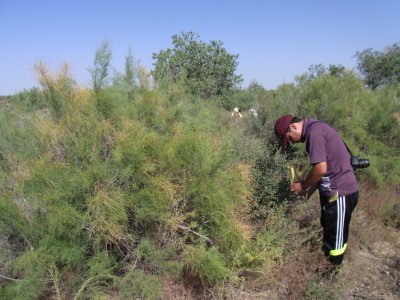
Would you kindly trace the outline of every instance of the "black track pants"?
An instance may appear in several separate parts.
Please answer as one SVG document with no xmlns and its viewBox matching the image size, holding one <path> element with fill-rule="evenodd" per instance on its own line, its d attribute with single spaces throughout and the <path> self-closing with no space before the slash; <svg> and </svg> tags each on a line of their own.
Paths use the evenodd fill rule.
<svg viewBox="0 0 400 300">
<path fill-rule="evenodd" d="M 329 198 L 321 196 L 321 224 L 323 228 L 323 242 L 325 250 L 330 257 L 330 261 L 334 264 L 339 264 L 342 262 L 344 253 L 346 249 L 349 231 L 349 227 L 352 213 L 357 204 L 359 196 L 359 192 L 354 193 L 346 196 L 339 196 L 337 200 L 329 202 Z"/>
</svg>

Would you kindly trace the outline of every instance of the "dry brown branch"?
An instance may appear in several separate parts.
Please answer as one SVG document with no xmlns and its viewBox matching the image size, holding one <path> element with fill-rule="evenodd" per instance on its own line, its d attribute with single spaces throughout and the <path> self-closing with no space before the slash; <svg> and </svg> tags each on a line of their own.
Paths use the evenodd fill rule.
<svg viewBox="0 0 400 300">
<path fill-rule="evenodd" d="M 54 272 L 50 269 L 48 269 L 48 271 L 51 277 L 52 277 L 52 281 L 54 284 L 55 289 L 56 291 L 57 299 L 60 300 L 62 299 L 57 278 L 56 271 Z"/>
<path fill-rule="evenodd" d="M 187 231 L 205 239 L 206 239 L 207 243 L 210 243 L 208 244 L 213 245 L 213 243 L 211 239 L 193 230 L 186 226 L 182 225 L 178 225 L 180 224 L 176 225 L 176 227 L 178 227 L 180 229 Z"/>
<path fill-rule="evenodd" d="M 0 273 L 0 278 L 1 278 L 11 281 L 16 282 L 20 282 L 23 280 L 7 277 L 9 276 L 1 275 Z"/>
</svg>

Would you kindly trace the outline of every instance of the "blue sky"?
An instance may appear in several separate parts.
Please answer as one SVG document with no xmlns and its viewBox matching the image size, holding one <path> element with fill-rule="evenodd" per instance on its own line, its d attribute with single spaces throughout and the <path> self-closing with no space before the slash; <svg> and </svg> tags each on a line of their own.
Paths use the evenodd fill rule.
<svg viewBox="0 0 400 300">
<path fill-rule="evenodd" d="M 153 68 L 152 54 L 172 47 L 171 35 L 189 31 L 196 31 L 202 41 L 219 40 L 230 54 L 239 54 L 237 74 L 243 74 L 245 88 L 251 81 L 256 81 L 268 89 L 274 89 L 281 84 L 294 82 L 296 76 L 308 71 L 309 65 L 322 64 L 340 64 L 350 69 L 356 68 L 355 52 L 370 48 L 380 51 L 400 41 L 400 0 L 337 0 L 333 1 L 317 0 L 245 0 L 174 0 L 131 1 L 125 0 L 63 0 L 0 0 L 0 95 L 9 95 L 38 85 L 33 70 L 34 63 L 40 60 L 46 63 L 51 71 L 55 72 L 62 63 L 66 62 L 71 66 L 73 78 L 81 85 L 90 85 L 90 75 L 88 70 L 92 65 L 96 49 L 106 39 L 110 40 L 113 54 L 112 65 L 119 71 L 123 71 L 125 57 L 130 47 L 135 60 L 149 70 Z"/>
</svg>

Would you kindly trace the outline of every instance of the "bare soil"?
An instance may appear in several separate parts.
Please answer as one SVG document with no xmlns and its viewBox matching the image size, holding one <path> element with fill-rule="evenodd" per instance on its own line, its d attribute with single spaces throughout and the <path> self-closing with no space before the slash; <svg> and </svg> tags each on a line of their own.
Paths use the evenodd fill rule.
<svg viewBox="0 0 400 300">
<path fill-rule="evenodd" d="M 400 231 L 392 227 L 386 227 L 381 224 L 368 223 L 366 217 L 360 212 L 357 216 L 357 221 L 364 221 L 365 226 L 361 228 L 359 223 L 357 229 L 360 240 L 349 252 L 348 258 L 343 269 L 343 277 L 351 279 L 350 286 L 346 290 L 342 299 L 400 299 Z"/>
</svg>

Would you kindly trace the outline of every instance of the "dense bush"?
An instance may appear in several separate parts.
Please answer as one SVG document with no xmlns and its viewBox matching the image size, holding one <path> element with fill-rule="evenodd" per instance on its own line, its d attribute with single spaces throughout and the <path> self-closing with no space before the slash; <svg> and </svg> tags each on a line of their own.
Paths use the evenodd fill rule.
<svg viewBox="0 0 400 300">
<path fill-rule="evenodd" d="M 161 85 L 173 83 L 180 81 L 184 86 L 187 92 L 204 97 L 209 97 L 217 95 L 222 95 L 230 91 L 243 81 L 241 76 L 235 74 L 238 63 L 237 61 L 238 55 L 229 54 L 223 46 L 223 43 L 219 41 L 211 41 L 207 43 L 199 40 L 199 36 L 193 32 L 187 32 L 180 35 L 172 35 L 172 42 L 175 47 L 162 50 L 157 54 L 153 54 L 154 64 L 155 67 L 152 74 L 157 84 Z"/>
<path fill-rule="evenodd" d="M 103 89 L 95 94 L 88 90 L 81 90 L 63 82 L 70 82 L 62 68 L 61 75 L 52 76 L 40 65 L 46 109 L 39 114 L 35 111 L 19 114 L 4 115 L 2 119 L 2 174 L 14 173 L 12 182 L 2 186 L 1 194 L 4 199 L 0 216 L 1 226 L 6 237 L 16 236 L 12 243 L 18 244 L 18 250 L 9 265 L 9 277 L 17 277 L 20 281 L 1 290 L 4 297 L 20 297 L 23 289 L 29 297 L 36 298 L 48 292 L 47 280 L 51 279 L 53 292 L 61 298 L 107 293 L 107 289 L 129 282 L 120 292 L 127 295 L 129 285 L 138 297 L 158 297 L 154 289 L 147 290 L 143 281 L 153 285 L 165 270 L 183 269 L 168 262 L 171 255 L 190 257 L 189 253 L 204 253 L 204 258 L 187 259 L 187 268 L 194 272 L 206 283 L 224 280 L 231 274 L 229 264 L 225 262 L 219 267 L 220 261 L 227 261 L 244 242 L 243 233 L 235 224 L 235 207 L 243 204 L 250 187 L 247 180 L 238 171 L 232 142 L 236 133 L 217 121 L 223 111 L 215 106 L 211 108 L 204 104 L 194 105 L 179 100 L 174 104 L 157 92 L 142 92 L 132 101 L 112 88 Z M 136 261 L 138 270 L 124 277 L 115 276 Z M 202 259 L 216 268 L 210 276 L 201 264 Z M 156 251 L 147 251 L 146 247 L 163 250 L 166 254 L 155 256 Z M 214 248 L 204 248 L 204 241 L 214 244 Z M 29 127 L 20 121 L 24 118 L 29 119 Z M 134 277 L 143 275 L 143 280 L 137 281 Z M 98 105 L 109 101 L 111 106 Z M 3 121 L 12 116 L 12 123 Z M 66 278 L 74 278 L 69 281 L 60 285 Z"/>
<path fill-rule="evenodd" d="M 367 86 L 373 89 L 383 85 L 400 84 L 400 43 L 396 43 L 382 51 L 377 51 L 370 48 L 356 52 L 357 66 L 362 75 Z"/>
<path fill-rule="evenodd" d="M 2 276 L 0 296 L 5 299 L 47 298 L 76 299 L 109 297 L 158 299 L 162 297 L 162 282 L 164 278 L 183 279 L 187 277 L 198 280 L 202 286 L 222 288 L 243 285 L 246 273 L 268 274 L 274 266 L 282 265 L 296 247 L 315 247 L 319 235 L 310 215 L 288 190 L 288 166 L 293 165 L 303 174 L 308 170 L 308 159 L 301 144 L 295 146 L 289 154 L 280 153 L 272 128 L 279 115 L 288 114 L 321 119 L 331 124 L 340 132 L 355 154 L 370 158 L 372 167 L 357 172 L 358 179 L 372 183 L 376 187 L 396 186 L 400 180 L 399 153 L 399 89 L 393 86 L 372 91 L 365 88 L 355 74 L 341 70 L 340 75 L 324 74 L 269 91 L 254 83 L 247 89 L 206 99 L 189 93 L 180 81 L 154 90 L 129 90 L 117 80 L 114 85 L 102 85 L 96 91 L 78 88 L 70 77 L 67 66 L 63 66 L 58 74 L 52 75 L 43 64 L 36 64 L 42 88 L 21 92 L 10 98 L 0 113 L 0 267 Z M 398 227 L 399 215 L 395 200 L 382 207 L 382 218 L 387 225 Z M 233 120 L 230 115 L 233 105 L 245 109 L 253 107 L 258 111 L 257 119 L 245 111 L 241 120 Z M 307 294 L 325 294 L 324 286 L 310 285 Z"/>
</svg>

